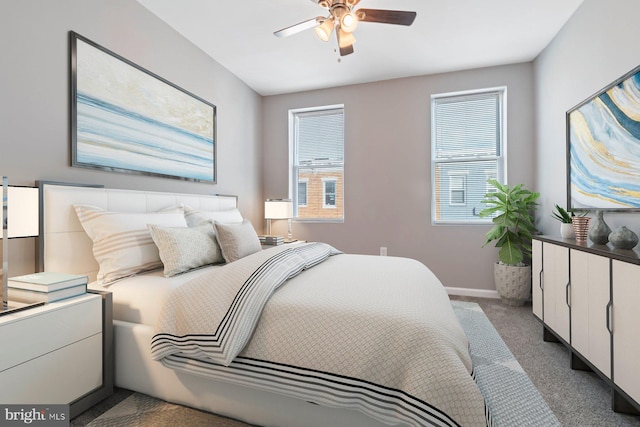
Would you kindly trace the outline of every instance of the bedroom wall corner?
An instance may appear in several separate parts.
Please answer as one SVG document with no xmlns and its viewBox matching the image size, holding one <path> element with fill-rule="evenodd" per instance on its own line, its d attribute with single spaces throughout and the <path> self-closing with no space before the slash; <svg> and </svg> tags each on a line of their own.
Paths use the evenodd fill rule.
<svg viewBox="0 0 640 427">
<path fill-rule="evenodd" d="M 13 184 L 32 185 L 35 180 L 50 180 L 77 183 L 103 184 L 112 188 L 209 194 L 238 194 L 241 211 L 254 223 L 260 223 L 262 214 L 259 153 L 261 134 L 261 97 L 238 78 L 134 0 L 26 0 L 4 2 L 0 16 L 0 42 L 2 78 L 0 82 L 0 173 L 8 176 Z M 156 177 L 99 171 L 70 167 L 70 72 L 69 31 L 74 31 L 217 106 L 217 184 L 199 183 Z M 25 265 L 32 265 L 33 260 L 25 260 Z"/>
<path fill-rule="evenodd" d="M 535 118 L 536 138 L 536 188 L 541 194 L 537 218 L 542 233 L 559 236 L 559 224 L 550 215 L 555 203 L 565 206 L 567 201 L 566 178 L 566 112 L 640 64 L 637 53 L 637 41 L 640 37 L 640 28 L 637 24 L 637 17 L 640 13 L 640 2 L 633 0 L 585 0 L 556 37 L 534 61 L 535 96 L 536 102 Z M 623 224 L 640 233 L 640 215 L 606 213 L 607 224 L 613 229 Z"/>
<path fill-rule="evenodd" d="M 431 200 L 430 131 L 430 95 L 434 94 L 502 86 L 508 86 L 508 118 L 509 183 L 523 182 L 530 188 L 534 182 L 532 158 L 534 154 L 533 116 L 533 68 L 531 62 L 511 65 L 425 76 L 414 77 L 314 91 L 264 97 L 262 111 L 264 128 L 263 190 L 265 197 L 285 197 L 288 192 L 288 109 L 338 104 L 345 104 L 345 223 L 293 223 L 294 236 L 302 239 L 326 241 L 345 252 L 379 255 L 381 246 L 388 247 L 388 256 L 401 256 L 417 259 L 432 269 L 447 288 L 494 290 L 493 265 L 497 258 L 497 250 L 492 247 L 481 248 L 489 226 L 435 226 L 431 224 L 430 209 Z M 285 233 L 286 228 L 275 228 L 276 232 Z"/>
</svg>

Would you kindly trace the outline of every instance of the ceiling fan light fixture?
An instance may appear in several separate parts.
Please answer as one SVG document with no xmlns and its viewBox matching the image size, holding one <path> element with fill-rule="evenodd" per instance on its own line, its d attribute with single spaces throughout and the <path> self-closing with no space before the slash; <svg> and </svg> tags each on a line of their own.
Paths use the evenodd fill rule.
<svg viewBox="0 0 640 427">
<path fill-rule="evenodd" d="M 334 22 L 332 18 L 327 18 L 319 25 L 315 27 L 316 36 L 326 43 L 329 39 L 332 31 L 334 27 Z"/>
<path fill-rule="evenodd" d="M 340 26 L 342 30 L 349 33 L 353 32 L 357 28 L 359 20 L 355 13 L 350 12 L 342 15 L 340 22 Z"/>
<path fill-rule="evenodd" d="M 340 48 L 344 48 L 353 45 L 356 41 L 354 35 L 350 32 L 343 31 L 341 27 L 339 30 L 338 44 Z"/>
</svg>

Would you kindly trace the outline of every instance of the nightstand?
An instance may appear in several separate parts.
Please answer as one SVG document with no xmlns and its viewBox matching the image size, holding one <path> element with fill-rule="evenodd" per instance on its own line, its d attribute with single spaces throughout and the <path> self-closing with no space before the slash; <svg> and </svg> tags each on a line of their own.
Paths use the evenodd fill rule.
<svg viewBox="0 0 640 427">
<path fill-rule="evenodd" d="M 90 292 L 84 295 L 55 302 L 0 317 L 0 401 L 4 404 L 70 404 L 70 414 L 72 418 L 113 393 L 113 345 L 111 292 Z"/>
</svg>

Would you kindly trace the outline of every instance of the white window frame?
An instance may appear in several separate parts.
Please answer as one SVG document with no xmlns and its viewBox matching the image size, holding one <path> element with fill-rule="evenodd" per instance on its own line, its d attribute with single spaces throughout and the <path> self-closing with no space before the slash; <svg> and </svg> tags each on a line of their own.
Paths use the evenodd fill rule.
<svg viewBox="0 0 640 427">
<path fill-rule="evenodd" d="M 323 191 L 323 196 L 322 203 L 324 209 L 337 209 L 337 185 L 338 179 L 334 177 L 322 177 Z M 332 205 L 326 203 L 326 198 L 327 194 L 326 189 L 326 185 L 331 181 L 334 185 L 334 204 Z"/>
<path fill-rule="evenodd" d="M 467 171 L 453 171 L 449 173 L 449 206 L 466 206 L 467 202 L 467 181 L 466 176 L 468 175 Z M 454 191 L 462 191 L 463 195 L 463 202 L 454 202 L 453 199 L 454 199 L 453 194 Z M 453 183 L 454 179 L 461 179 L 462 184 L 460 188 L 452 188 L 454 187 Z"/>
<path fill-rule="evenodd" d="M 289 110 L 289 127 L 288 131 L 289 139 L 289 197 L 293 200 L 294 214 L 293 221 L 302 222 L 344 223 L 346 209 L 345 203 L 346 199 L 345 194 L 345 181 L 346 143 L 346 135 L 343 141 L 343 161 L 341 165 L 331 164 L 326 165 L 320 164 L 314 164 L 313 168 L 319 171 L 334 169 L 338 166 L 342 171 L 342 217 L 338 218 L 324 218 L 320 217 L 312 218 L 299 218 L 297 210 L 298 205 L 297 196 L 298 170 L 301 168 L 309 168 L 309 165 L 296 165 L 295 160 L 297 157 L 297 149 L 295 137 L 295 117 L 297 113 L 342 109 L 346 127 L 346 112 L 343 104 L 330 105 Z M 325 204 L 324 193 L 324 182 L 323 185 L 323 208 Z M 308 192 L 307 194 L 307 203 L 308 201 Z"/>
<path fill-rule="evenodd" d="M 297 206 L 300 207 L 307 207 L 308 205 L 308 178 L 304 178 L 297 181 L 296 192 L 296 198 Z M 298 186 L 301 184 L 304 184 L 305 188 L 305 199 L 304 203 L 302 203 L 298 200 L 299 190 Z"/>
<path fill-rule="evenodd" d="M 440 163 L 491 160 L 496 160 L 497 164 L 496 179 L 503 184 L 507 184 L 507 86 L 501 86 L 474 90 L 444 93 L 431 95 L 431 225 L 482 225 L 491 223 L 492 218 L 481 218 L 475 215 L 474 219 L 460 220 L 450 220 L 436 219 L 437 204 L 436 195 L 436 165 Z M 498 114 L 500 145 L 497 156 L 480 156 L 458 157 L 452 160 L 442 159 L 436 159 L 436 128 L 435 124 L 436 118 L 436 101 L 443 98 L 450 98 L 480 95 L 494 93 L 498 94 L 500 100 L 499 105 L 500 110 Z M 489 176 L 488 170 L 484 175 Z M 468 200 L 468 190 L 466 194 Z"/>
</svg>

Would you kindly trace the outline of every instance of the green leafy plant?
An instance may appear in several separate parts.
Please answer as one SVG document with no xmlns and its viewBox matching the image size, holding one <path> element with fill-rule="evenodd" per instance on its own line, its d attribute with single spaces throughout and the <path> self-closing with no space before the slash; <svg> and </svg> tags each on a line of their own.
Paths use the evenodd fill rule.
<svg viewBox="0 0 640 427">
<path fill-rule="evenodd" d="M 556 219 L 560 221 L 562 223 L 572 223 L 572 217 L 576 215 L 570 210 L 568 211 L 556 204 L 555 205 L 555 211 L 552 212 L 552 216 Z"/>
<path fill-rule="evenodd" d="M 576 215 L 574 211 L 571 209 L 566 210 L 556 204 L 555 207 L 556 211 L 552 212 L 552 216 L 556 219 L 563 223 L 572 223 L 572 218 L 576 216 L 580 217 L 588 215 L 589 211 L 588 210 L 580 212 Z"/>
<path fill-rule="evenodd" d="M 501 248 L 498 255 L 501 263 L 511 265 L 522 265 L 525 258 L 531 257 L 531 246 L 532 234 L 537 232 L 534 222 L 533 212 L 540 194 L 525 189 L 523 184 L 519 184 L 512 187 L 500 184 L 496 179 L 489 179 L 488 183 L 497 189 L 496 191 L 486 193 L 482 203 L 487 206 L 479 214 L 480 218 L 492 217 L 493 226 L 485 236 L 486 240 L 483 247 L 495 240 L 495 246 Z"/>
</svg>

